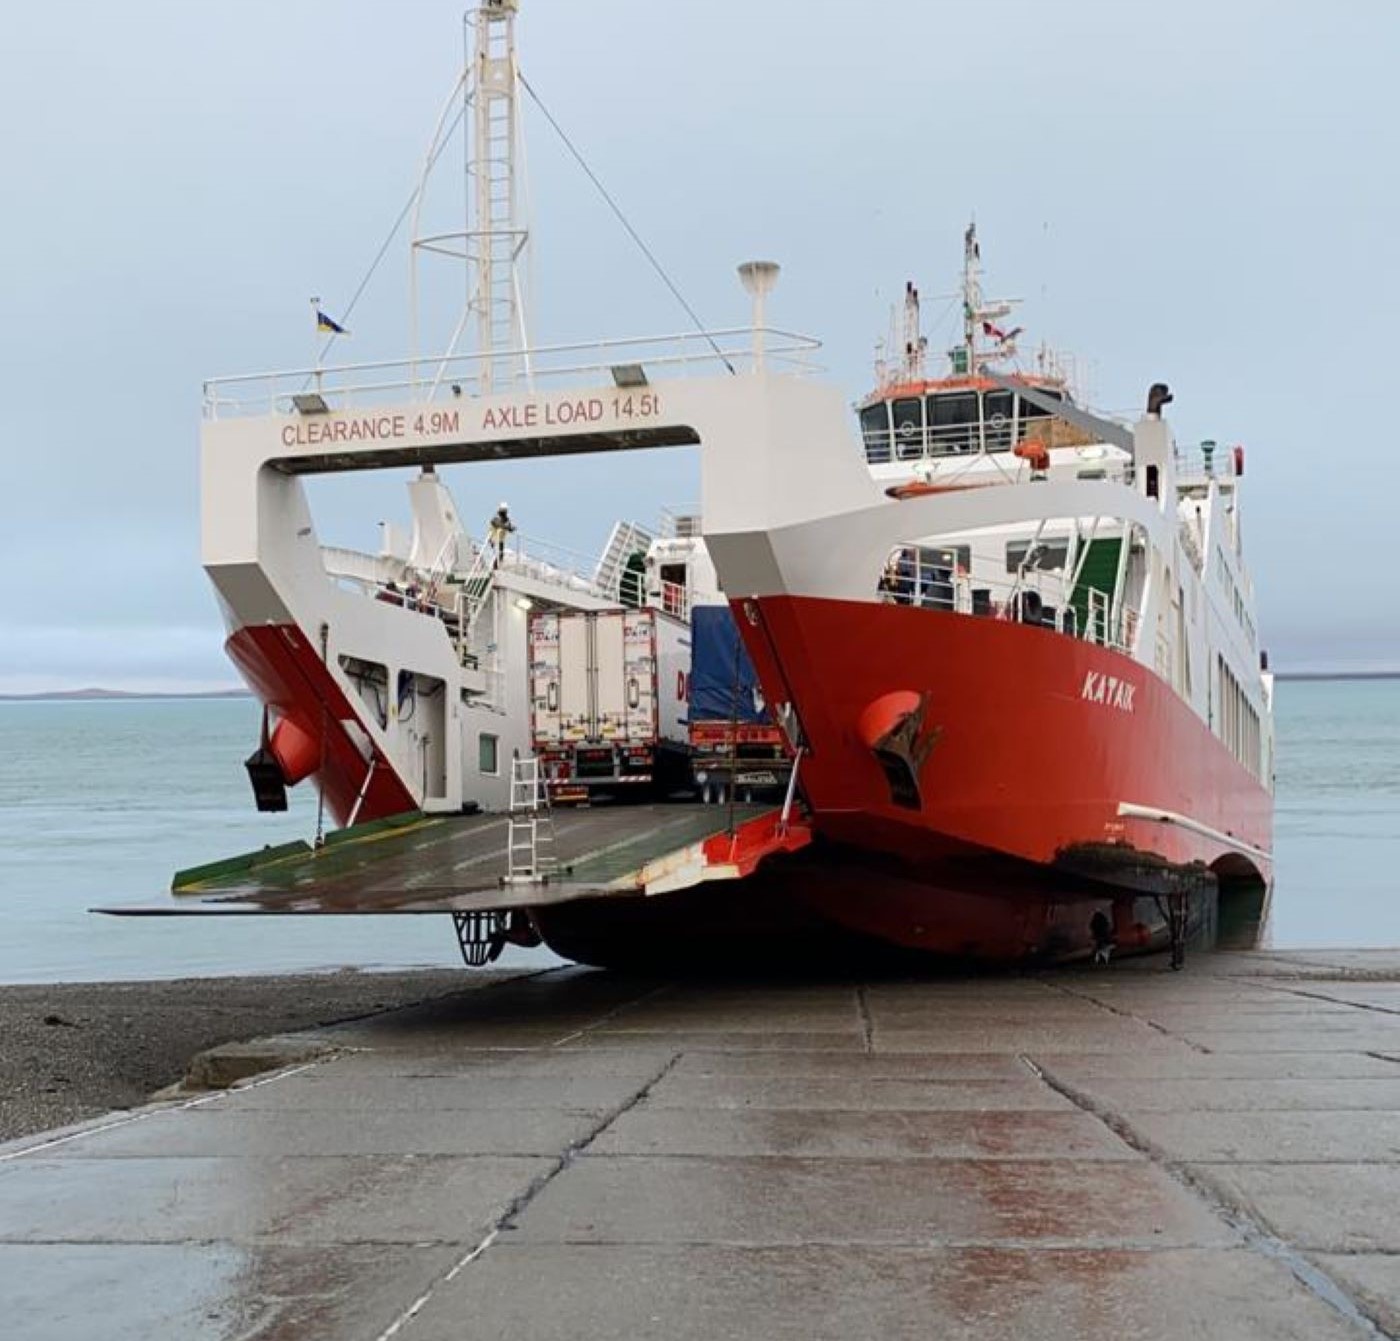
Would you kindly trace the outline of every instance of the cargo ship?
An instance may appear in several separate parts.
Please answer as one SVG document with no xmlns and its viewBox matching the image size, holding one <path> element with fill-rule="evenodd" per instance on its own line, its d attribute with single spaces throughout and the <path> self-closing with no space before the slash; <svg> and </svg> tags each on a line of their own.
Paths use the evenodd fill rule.
<svg viewBox="0 0 1400 1341">
<path fill-rule="evenodd" d="M 411 211 L 413 264 L 464 263 L 467 298 L 444 349 L 423 353 L 417 280 L 409 296 L 413 349 L 398 362 L 315 365 L 206 383 L 202 441 L 203 559 L 228 624 L 228 653 L 266 710 L 247 768 L 260 808 L 285 807 L 288 786 L 314 785 L 321 807 L 309 842 L 181 872 L 161 913 L 450 913 L 468 963 L 541 939 L 568 957 L 595 964 L 651 962 L 674 948 L 709 955 L 744 946 L 865 943 L 997 962 L 1048 961 L 1173 946 L 1217 920 L 1223 887 L 1267 890 L 1271 876 L 1271 684 L 1258 643 L 1241 531 L 1242 448 L 1175 444 L 1159 384 L 1132 425 L 1084 409 L 1058 361 L 1043 351 L 1024 368 L 1007 304 L 984 302 L 976 228 L 964 235 L 961 334 L 941 375 L 928 377 L 917 290 L 907 288 L 901 328 L 878 361 L 875 391 L 852 407 L 815 367 L 819 341 L 767 325 L 776 264 L 739 267 L 753 309 L 748 325 L 554 347 L 529 341 L 523 263 L 530 235 L 519 213 L 517 0 L 484 0 L 471 14 L 473 52 L 430 146 Z M 662 527 L 619 520 L 596 562 L 520 535 L 516 510 L 477 498 L 471 527 L 443 477 L 451 465 L 698 447 L 702 502 Z M 319 474 L 412 467 L 410 529 L 384 526 L 377 550 L 321 544 L 304 482 Z M 452 125 L 469 125 L 472 207 L 461 229 L 436 230 L 424 216 L 428 176 Z M 560 800 L 597 800 L 647 784 L 646 804 L 557 811 Z"/>
</svg>

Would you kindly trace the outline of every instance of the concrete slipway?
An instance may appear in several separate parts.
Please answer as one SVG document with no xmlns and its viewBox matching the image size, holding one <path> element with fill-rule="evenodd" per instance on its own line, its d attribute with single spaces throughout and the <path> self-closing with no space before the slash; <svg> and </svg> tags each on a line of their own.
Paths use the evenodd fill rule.
<svg viewBox="0 0 1400 1341">
<path fill-rule="evenodd" d="M 1400 1335 L 1400 953 L 1197 956 L 1180 975 L 1154 961 L 1039 976 L 871 982 L 642 982 L 571 969 L 529 977 L 277 1045 L 283 1068 L 235 1088 L 0 1146 L 0 1332 L 11 1338 L 387 1338 L 764 1337 L 1115 1338 L 1352 1338 Z"/>
</svg>

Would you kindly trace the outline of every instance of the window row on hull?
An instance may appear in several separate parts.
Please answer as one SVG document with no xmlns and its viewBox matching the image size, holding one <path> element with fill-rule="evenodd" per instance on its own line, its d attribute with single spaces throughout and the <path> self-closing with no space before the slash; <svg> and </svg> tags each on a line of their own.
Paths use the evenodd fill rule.
<svg viewBox="0 0 1400 1341">
<path fill-rule="evenodd" d="M 1223 656 L 1217 656 L 1217 705 L 1213 725 L 1217 734 L 1235 757 L 1256 777 L 1261 776 L 1261 726 L 1259 714 L 1250 702 L 1239 682 Z"/>
</svg>

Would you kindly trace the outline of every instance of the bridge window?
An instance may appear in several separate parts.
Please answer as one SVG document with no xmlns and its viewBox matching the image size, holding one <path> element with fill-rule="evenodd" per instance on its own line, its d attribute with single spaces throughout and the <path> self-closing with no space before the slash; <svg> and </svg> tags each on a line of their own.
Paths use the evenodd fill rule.
<svg viewBox="0 0 1400 1341">
<path fill-rule="evenodd" d="M 1050 416 L 1046 410 L 1018 395 L 1017 400 L 1017 410 L 1019 418 L 1020 434 L 1022 438 L 1035 429 L 1047 427 L 1041 422 Z M 1057 401 L 1063 400 L 1062 393 L 1037 387 L 1037 392 L 1040 396 Z"/>
<path fill-rule="evenodd" d="M 985 393 L 983 400 L 984 438 L 987 451 L 1008 451 L 1012 445 L 1013 423 L 1013 393 L 1000 390 Z"/>
<path fill-rule="evenodd" d="M 938 455 L 970 453 L 979 450 L 979 398 L 975 392 L 956 393 L 928 396 L 928 412 L 930 428 L 930 451 Z"/>
<path fill-rule="evenodd" d="M 892 405 L 894 432 L 899 457 L 903 460 L 923 456 L 925 444 L 922 400 L 917 397 L 895 399 Z"/>
<path fill-rule="evenodd" d="M 863 444 L 867 462 L 871 464 L 882 464 L 892 461 L 892 450 L 888 401 L 880 401 L 861 410 L 860 421 Z"/>
</svg>

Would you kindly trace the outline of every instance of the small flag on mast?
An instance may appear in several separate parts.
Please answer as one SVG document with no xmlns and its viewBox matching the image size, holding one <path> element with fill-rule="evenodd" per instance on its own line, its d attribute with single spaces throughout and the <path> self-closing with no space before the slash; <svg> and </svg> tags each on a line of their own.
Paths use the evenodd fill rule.
<svg viewBox="0 0 1400 1341">
<path fill-rule="evenodd" d="M 1004 344 L 1013 340 L 1025 329 L 1020 326 L 1015 327 L 1008 331 L 1004 331 L 985 319 L 982 323 L 982 328 L 984 335 L 995 339 L 1000 343 Z"/>
<path fill-rule="evenodd" d="M 345 328 L 317 307 L 315 311 L 317 332 L 337 335 L 346 335 L 350 334 Z"/>
</svg>

